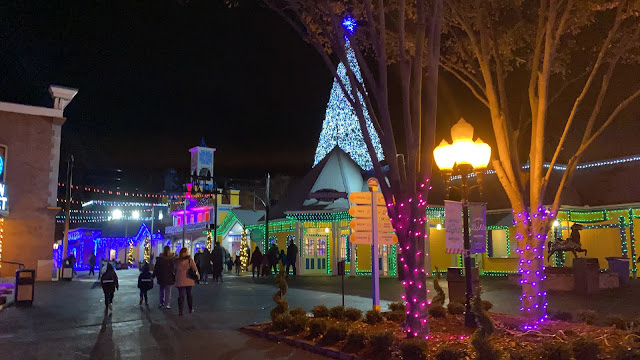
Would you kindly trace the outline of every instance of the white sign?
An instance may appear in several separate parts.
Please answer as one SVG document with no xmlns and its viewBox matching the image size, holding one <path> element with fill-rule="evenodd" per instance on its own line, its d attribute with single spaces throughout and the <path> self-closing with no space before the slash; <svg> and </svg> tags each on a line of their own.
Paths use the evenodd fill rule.
<svg viewBox="0 0 640 360">
<path fill-rule="evenodd" d="M 349 241 L 354 244 L 366 244 L 371 245 L 373 237 L 371 232 L 355 232 L 350 236 Z M 398 239 L 396 235 L 392 233 L 379 233 L 378 236 L 378 245 L 392 245 L 398 242 Z"/>
<path fill-rule="evenodd" d="M 7 206 L 8 198 L 5 194 L 6 190 L 5 184 L 1 183 L 0 184 L 0 211 L 6 211 Z"/>
<path fill-rule="evenodd" d="M 445 239 L 446 253 L 451 254 L 463 254 L 464 250 L 462 215 L 462 203 L 451 201 L 445 201 L 445 232 L 446 230 Z"/>
</svg>

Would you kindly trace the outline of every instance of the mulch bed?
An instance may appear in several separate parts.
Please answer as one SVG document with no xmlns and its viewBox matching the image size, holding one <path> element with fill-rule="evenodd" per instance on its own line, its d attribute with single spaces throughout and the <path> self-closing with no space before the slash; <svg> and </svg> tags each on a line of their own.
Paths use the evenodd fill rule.
<svg viewBox="0 0 640 360">
<path fill-rule="evenodd" d="M 497 313 L 490 313 L 496 325 L 496 331 L 491 338 L 492 343 L 495 348 L 505 352 L 514 352 L 523 355 L 525 359 L 541 359 L 541 350 L 544 343 L 555 341 L 570 344 L 582 336 L 596 341 L 602 350 L 600 357 L 601 360 L 614 359 L 617 348 L 637 348 L 640 344 L 640 336 L 611 327 L 601 327 L 578 323 L 550 321 L 542 325 L 538 330 L 525 332 L 519 330 L 523 323 L 523 318 Z M 322 346 L 322 339 L 310 339 L 308 331 L 295 334 L 271 331 L 271 323 L 251 325 L 243 329 L 250 334 L 267 338 L 276 341 L 280 341 L 337 359 L 353 359 L 390 358 L 371 353 L 370 347 L 356 353 L 349 353 L 344 340 L 331 346 Z M 462 350 L 467 354 L 467 359 L 475 359 L 475 351 L 471 345 L 471 339 L 474 329 L 465 328 L 463 316 L 448 315 L 444 318 L 430 318 L 430 337 L 425 341 L 431 359 L 443 348 Z M 397 339 L 390 353 L 392 359 L 401 359 L 400 344 L 406 337 L 398 323 L 387 321 L 372 326 L 361 322 L 344 322 L 351 329 L 360 329 L 369 333 L 386 330 L 394 333 Z M 332 319 L 326 319 L 330 322 L 338 322 Z"/>
</svg>

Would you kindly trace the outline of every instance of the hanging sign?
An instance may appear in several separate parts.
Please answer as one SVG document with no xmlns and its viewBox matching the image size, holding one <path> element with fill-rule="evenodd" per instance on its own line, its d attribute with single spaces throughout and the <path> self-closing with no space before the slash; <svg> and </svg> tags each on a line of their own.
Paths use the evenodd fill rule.
<svg viewBox="0 0 640 360">
<path fill-rule="evenodd" d="M 308 198 L 313 199 L 315 199 L 321 201 L 333 201 L 338 199 L 347 198 L 347 193 L 345 192 L 341 192 L 333 190 L 320 190 L 310 193 L 309 192 Z"/>
<path fill-rule="evenodd" d="M 486 203 L 469 203 L 469 213 L 470 219 L 469 223 L 470 229 L 470 246 L 471 254 L 484 253 L 486 252 Z"/>
<path fill-rule="evenodd" d="M 445 202 L 445 241 L 446 253 L 451 254 L 463 254 L 464 250 L 462 212 L 462 202 L 446 201 Z"/>
</svg>

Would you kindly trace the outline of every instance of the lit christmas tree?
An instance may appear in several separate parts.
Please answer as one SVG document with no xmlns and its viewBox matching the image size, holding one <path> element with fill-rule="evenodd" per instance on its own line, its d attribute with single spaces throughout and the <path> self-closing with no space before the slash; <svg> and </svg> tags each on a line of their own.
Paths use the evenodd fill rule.
<svg viewBox="0 0 640 360">
<path fill-rule="evenodd" d="M 151 249 L 151 244 L 150 239 L 148 236 L 145 238 L 144 247 L 144 251 L 143 260 L 148 263 L 150 261 Z"/>
<path fill-rule="evenodd" d="M 212 250 L 212 231 L 208 231 L 207 233 L 207 237 L 206 244 L 205 243 L 206 248 L 210 251 Z"/>
<path fill-rule="evenodd" d="M 364 170 L 372 169 L 373 165 L 367 149 L 356 113 L 341 89 L 337 79 L 334 81 L 319 141 L 314 160 L 314 167 L 337 145 L 343 150 Z M 370 119 L 367 109 L 363 106 L 367 128 L 379 161 L 385 159 L 378 135 Z M 347 41 L 346 47 L 349 64 L 358 81 L 362 83 L 361 73 L 353 50 Z M 340 63 L 337 69 L 338 74 L 350 94 L 351 87 L 344 63 Z M 358 93 L 360 102 L 364 104 L 362 94 Z"/>
<path fill-rule="evenodd" d="M 129 267 L 135 263 L 134 250 L 133 240 L 129 240 L 129 245 L 127 255 L 127 263 Z"/>
<path fill-rule="evenodd" d="M 241 237 L 240 255 L 241 267 L 242 270 L 246 270 L 248 265 L 249 257 L 248 250 L 248 246 L 247 233 L 246 229 L 243 229 Z"/>
</svg>

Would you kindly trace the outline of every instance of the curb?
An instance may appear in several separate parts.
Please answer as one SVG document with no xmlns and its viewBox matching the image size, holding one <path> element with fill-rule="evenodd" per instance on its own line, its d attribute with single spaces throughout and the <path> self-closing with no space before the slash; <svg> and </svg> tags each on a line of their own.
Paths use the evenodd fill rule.
<svg viewBox="0 0 640 360">
<path fill-rule="evenodd" d="M 253 326 L 248 326 L 239 329 L 239 331 L 252 336 L 261 337 L 274 342 L 283 342 L 291 346 L 299 348 L 334 359 L 345 360 L 366 360 L 368 359 L 352 354 L 343 352 L 334 348 L 323 347 L 313 342 L 300 339 L 291 338 L 281 334 L 270 333 L 265 330 L 261 330 Z"/>
</svg>

